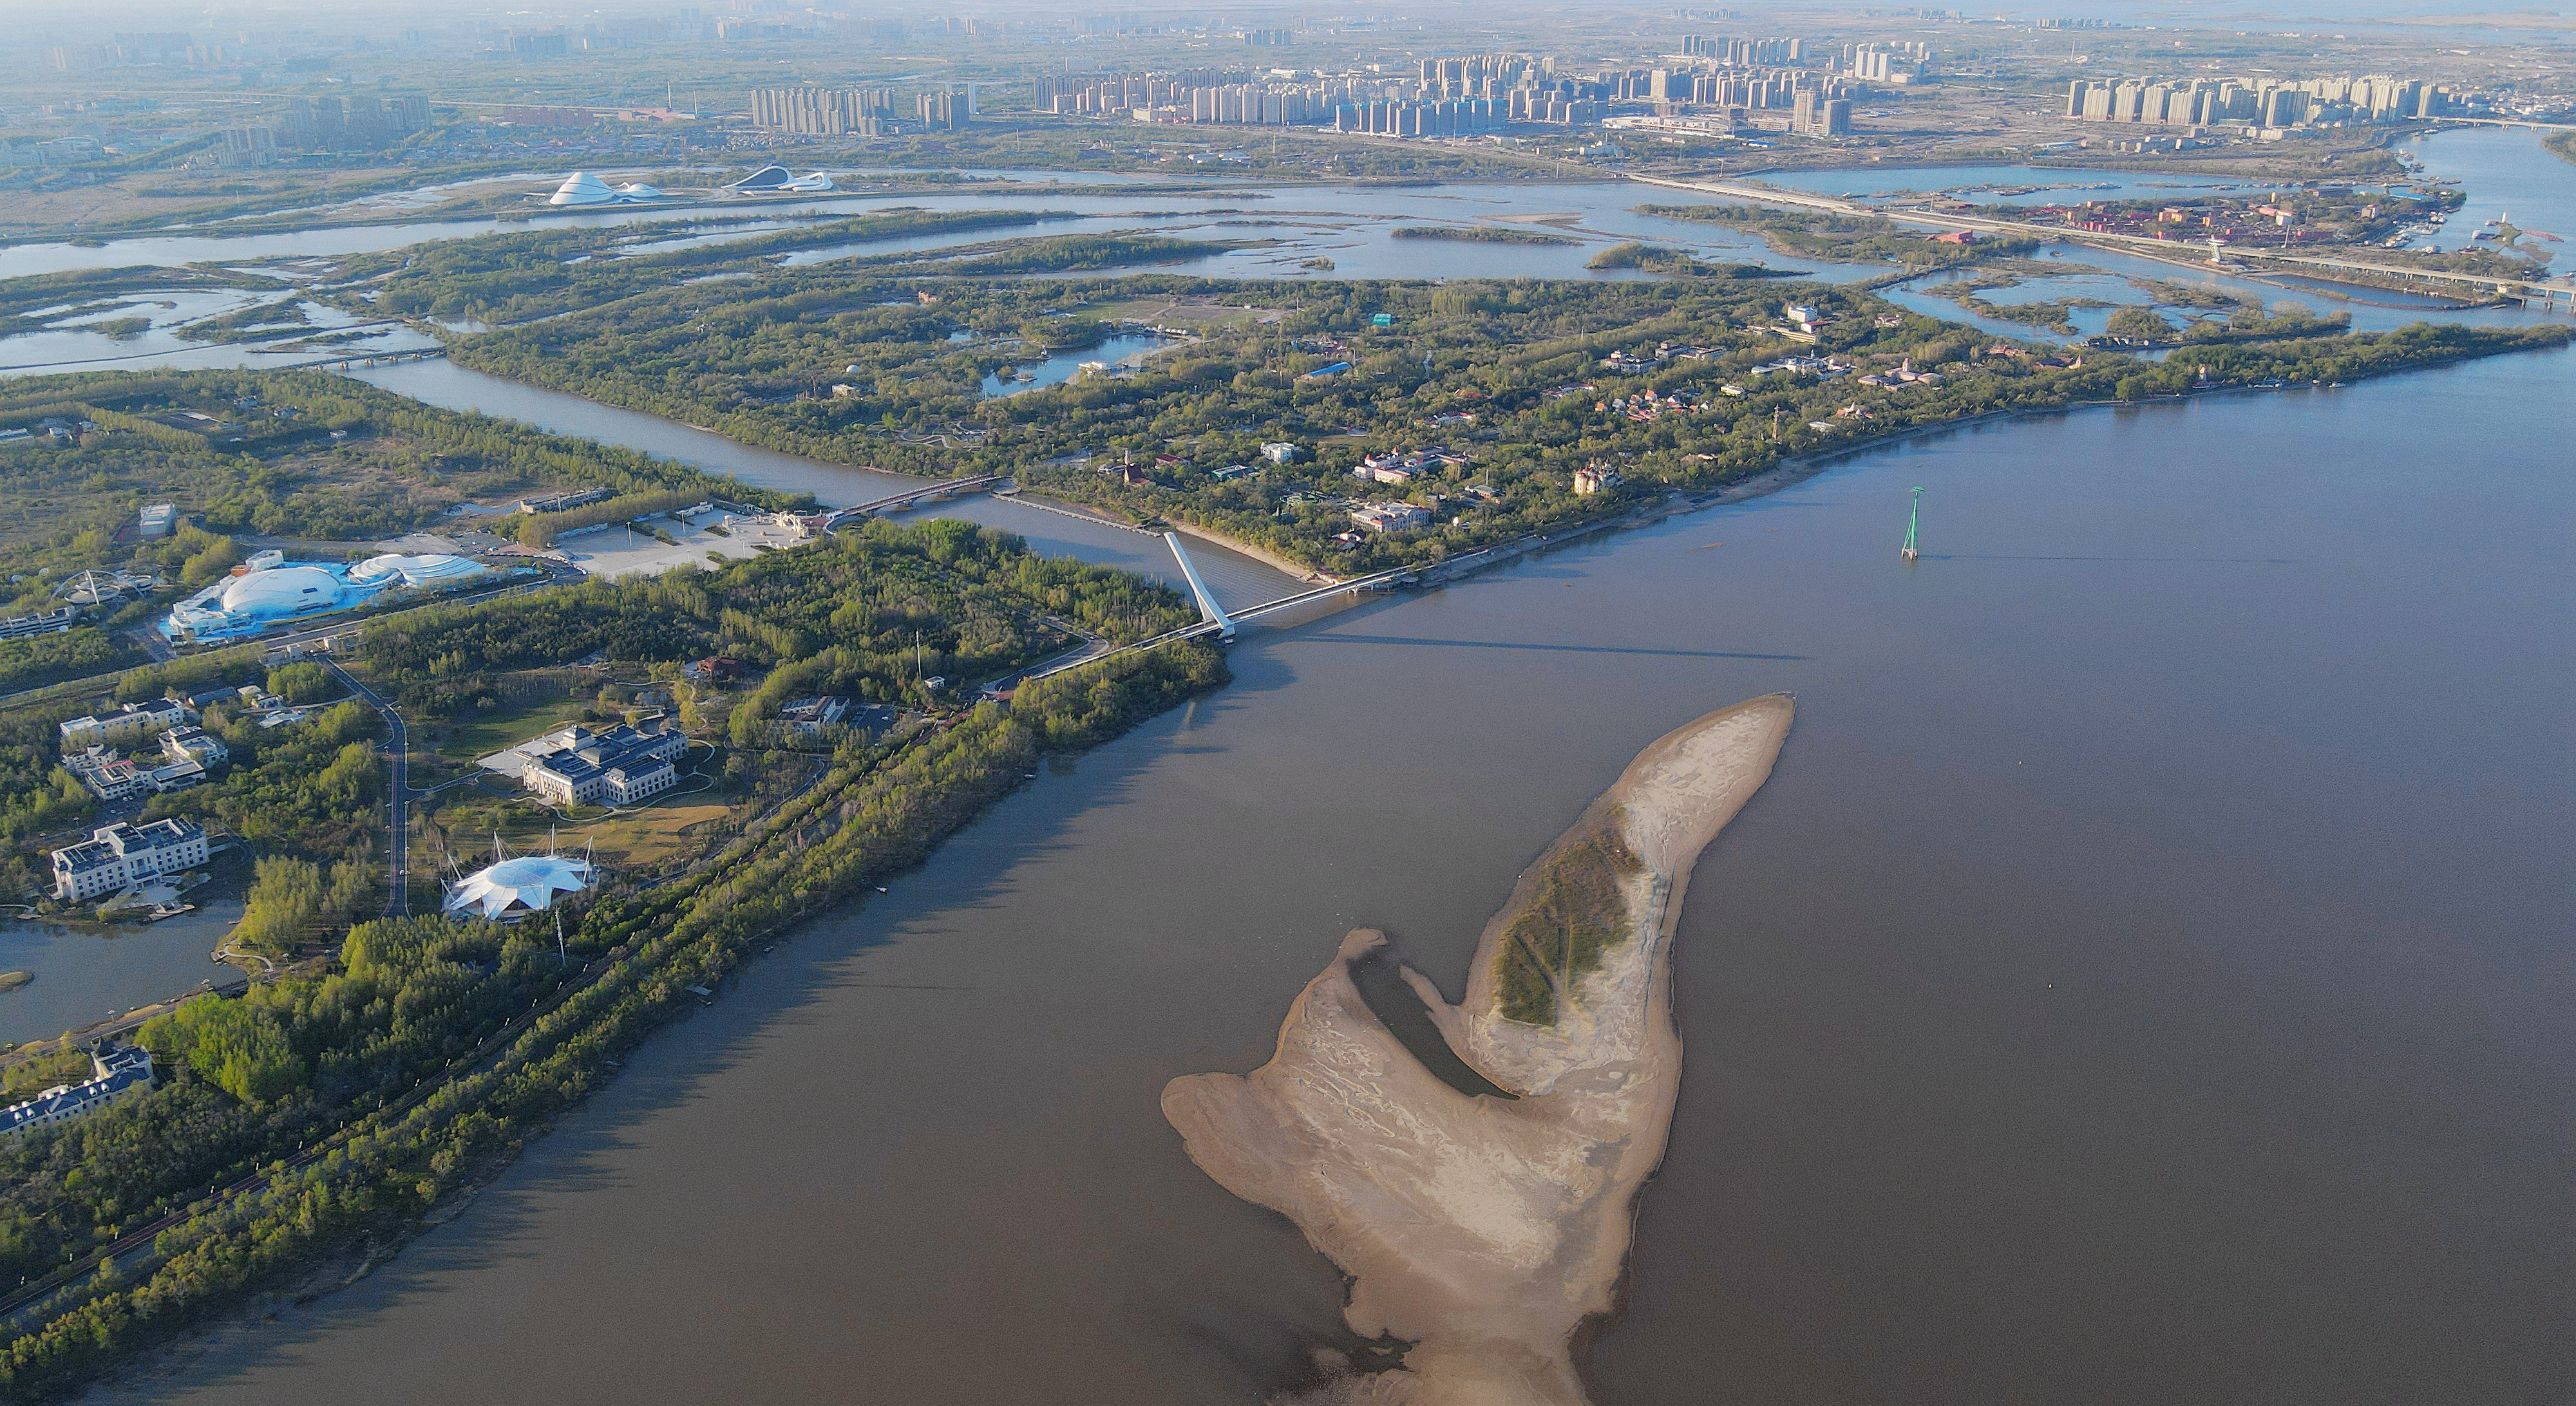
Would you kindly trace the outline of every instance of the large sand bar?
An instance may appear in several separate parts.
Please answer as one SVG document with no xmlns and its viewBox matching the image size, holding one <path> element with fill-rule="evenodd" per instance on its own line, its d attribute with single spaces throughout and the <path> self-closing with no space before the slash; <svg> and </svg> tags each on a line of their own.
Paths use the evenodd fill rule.
<svg viewBox="0 0 2576 1406">
<path fill-rule="evenodd" d="M 1793 701 L 1773 694 L 1709 714 L 1653 742 L 1529 870 L 1481 937 L 1463 1002 L 1451 1007 L 1419 972 L 1404 971 L 1456 1054 L 1513 1098 L 1463 1094 L 1427 1070 L 1362 1001 L 1349 969 L 1386 939 L 1357 929 L 1291 1007 L 1272 1061 L 1250 1075 L 1202 1074 L 1173 1080 L 1161 1101 L 1194 1161 L 1235 1195 L 1287 1214 L 1353 1281 L 1345 1318 L 1357 1334 L 1412 1344 L 1395 1370 L 1340 1377 L 1299 1399 L 1308 1403 L 1405 1403 L 1409 1406 L 1567 1406 L 1587 1400 L 1570 1356 L 1571 1337 L 1585 1318 L 1609 1312 L 1631 1239 L 1635 1194 L 1662 1159 L 1678 1089 L 1680 1042 L 1671 1016 L 1669 946 L 1691 870 L 1703 849 L 1764 783 L 1792 724 Z"/>
</svg>

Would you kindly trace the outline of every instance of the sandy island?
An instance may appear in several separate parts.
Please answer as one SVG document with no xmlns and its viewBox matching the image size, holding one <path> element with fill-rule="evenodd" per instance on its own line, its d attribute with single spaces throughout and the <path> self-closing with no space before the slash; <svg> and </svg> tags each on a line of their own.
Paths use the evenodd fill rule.
<svg viewBox="0 0 2576 1406">
<path fill-rule="evenodd" d="M 1669 947 L 1690 873 L 1702 850 L 1767 779 L 1795 712 L 1790 698 L 1773 694 L 1709 714 L 1652 743 L 1527 873 L 1481 936 L 1464 1001 L 1452 1008 L 1420 973 L 1404 971 L 1455 1052 L 1514 1099 L 1463 1094 L 1427 1070 L 1369 1011 L 1349 967 L 1386 940 L 1378 931 L 1355 930 L 1290 1009 L 1273 1060 L 1249 1076 L 1202 1074 L 1172 1080 L 1161 1102 L 1195 1162 L 1235 1195 L 1287 1214 L 1353 1281 L 1345 1318 L 1357 1334 L 1412 1343 L 1397 1369 L 1341 1376 L 1294 1400 L 1314 1406 L 1574 1406 L 1587 1400 L 1571 1359 L 1570 1338 L 1585 1318 L 1609 1312 L 1632 1236 L 1635 1194 L 1662 1159 L 1678 1089 L 1681 1044 L 1671 1017 Z"/>
</svg>

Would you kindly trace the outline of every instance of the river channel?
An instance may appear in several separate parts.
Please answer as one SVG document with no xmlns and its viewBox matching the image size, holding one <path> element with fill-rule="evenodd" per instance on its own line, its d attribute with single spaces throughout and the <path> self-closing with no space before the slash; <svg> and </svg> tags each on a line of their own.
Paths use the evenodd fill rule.
<svg viewBox="0 0 2576 1406">
<path fill-rule="evenodd" d="M 276 1403 L 501 1399 L 1186 1403 L 1253 1400 L 1337 1330 L 1338 1278 L 1282 1220 L 1226 1197 L 1187 1162 L 1155 1103 L 1170 1076 L 1259 1064 L 1289 1000 L 1351 924 L 1378 923 L 1454 993 L 1476 931 L 1527 862 L 1647 737 L 1716 703 L 1794 689 L 1801 719 L 1773 782 L 1702 864 L 1677 950 L 1686 1078 L 1669 1161 L 1646 1193 L 1628 1309 L 1591 1358 L 1603 1402 L 1910 1401 L 2540 1402 L 2552 1398 L 2572 1270 L 2561 1221 L 2571 1004 L 2568 716 L 2576 633 L 2568 598 L 2572 354 L 2560 351 L 2373 383 L 1979 427 L 1856 459 L 1786 491 L 1238 644 L 1233 687 L 1042 778 L 909 877 L 760 962 L 722 1002 L 656 1042 L 462 1215 L 355 1288 L 228 1334 L 124 1399 Z M 1925 558 L 1909 570 L 1894 553 L 1910 486 L 1926 486 Z"/>
<path fill-rule="evenodd" d="M 1676 947 L 1685 1080 L 1667 1164 L 1645 1193 L 1625 1312 L 1590 1347 L 1597 1399 L 1611 1403 L 2399 1402 L 2558 1402 L 2576 1258 L 2563 1231 L 2571 1053 L 2576 608 L 2566 590 L 2576 525 L 2576 353 L 2560 350 L 2371 382 L 1986 424 L 1862 454 L 1782 491 L 1239 642 L 1233 686 L 1044 775 L 909 876 L 783 944 L 713 1005 L 656 1041 L 452 1221 L 341 1293 L 245 1320 L 95 1399 L 332 1406 L 348 1401 L 1249 1403 L 1293 1378 L 1311 1345 L 1342 1345 L 1339 1277 L 1284 1220 L 1230 1198 L 1190 1166 L 1155 1102 L 1171 1076 L 1260 1064 L 1290 1000 L 1353 924 L 1375 924 L 1454 996 L 1477 931 L 1525 865 L 1647 740 L 1713 706 L 1777 688 L 1799 694 L 1800 718 L 1774 779 L 1701 863 Z M 2536 150 L 2514 177 L 2566 201 L 2576 175 Z M 1924 559 L 1896 559 L 1912 487 L 1924 487 Z M 734 448 L 763 473 L 813 472 Z M 661 453 L 712 452 L 672 429 Z"/>
</svg>

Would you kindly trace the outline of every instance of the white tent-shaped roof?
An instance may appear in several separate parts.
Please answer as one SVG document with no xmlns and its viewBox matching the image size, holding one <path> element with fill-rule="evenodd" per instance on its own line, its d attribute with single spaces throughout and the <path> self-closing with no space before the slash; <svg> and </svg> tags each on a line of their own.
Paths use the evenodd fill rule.
<svg viewBox="0 0 2576 1406">
<path fill-rule="evenodd" d="M 596 175 L 586 171 L 576 171 L 570 175 L 552 195 L 547 203 L 557 206 L 589 205 L 610 203 L 615 197 L 615 191 Z"/>
<path fill-rule="evenodd" d="M 509 921 L 549 909 L 560 895 L 585 891 L 596 873 L 586 860 L 562 855 L 527 855 L 499 860 L 450 887 L 443 911 L 452 916 L 475 916 L 490 920 Z"/>
</svg>

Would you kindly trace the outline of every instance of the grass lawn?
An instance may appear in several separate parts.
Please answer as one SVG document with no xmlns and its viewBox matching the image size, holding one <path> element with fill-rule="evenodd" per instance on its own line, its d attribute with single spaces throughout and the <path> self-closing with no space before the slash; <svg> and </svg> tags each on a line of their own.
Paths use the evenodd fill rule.
<svg viewBox="0 0 2576 1406">
<path fill-rule="evenodd" d="M 595 693 L 586 692 L 573 696 L 531 696 L 522 702 L 475 710 L 441 727 L 433 745 L 444 760 L 468 766 L 478 759 L 574 722 L 596 699 Z"/>
<path fill-rule="evenodd" d="M 632 874 L 694 857 L 702 849 L 706 835 L 701 827 L 730 815 L 732 807 L 723 802 L 690 795 L 670 796 L 637 812 L 589 821 L 566 821 L 553 831 L 564 851 L 592 845 L 599 864 Z M 549 826 L 531 825 L 502 831 L 504 841 L 515 851 L 541 850 L 548 843 Z"/>
<path fill-rule="evenodd" d="M 1249 327 L 1265 316 L 1279 315 L 1281 309 L 1231 307 L 1206 296 L 1186 295 L 1176 298 L 1154 297 L 1107 301 L 1091 305 L 1086 311 L 1103 320 L 1132 319 L 1165 326 L 1179 326 L 1201 331 L 1222 327 Z"/>
</svg>

